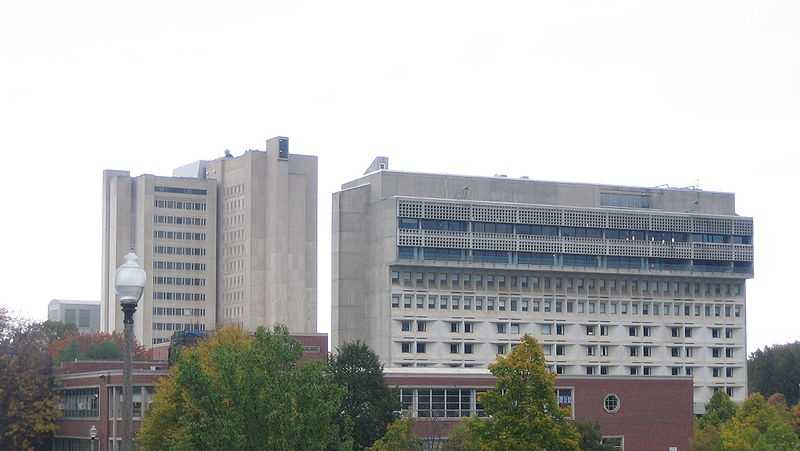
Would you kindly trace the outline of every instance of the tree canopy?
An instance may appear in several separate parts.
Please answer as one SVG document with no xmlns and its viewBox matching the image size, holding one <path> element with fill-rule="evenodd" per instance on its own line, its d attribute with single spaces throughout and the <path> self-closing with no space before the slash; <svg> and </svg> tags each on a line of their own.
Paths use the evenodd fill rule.
<svg viewBox="0 0 800 451">
<path fill-rule="evenodd" d="M 489 369 L 496 379 L 495 389 L 482 394 L 480 399 L 488 416 L 487 420 L 474 419 L 469 422 L 469 428 L 473 431 L 480 442 L 482 450 L 512 451 L 519 450 L 534 451 L 553 450 L 557 449 L 562 451 L 579 450 L 580 436 L 558 406 L 555 395 L 555 377 L 546 367 L 544 356 L 536 340 L 529 335 L 525 335 L 520 343 L 505 357 L 501 356 Z"/>
<path fill-rule="evenodd" d="M 748 380 L 750 392 L 759 392 L 766 398 L 775 393 L 782 393 L 790 405 L 797 404 L 800 400 L 800 387 L 798 383 L 800 379 L 800 341 L 781 345 L 766 346 L 763 350 L 759 349 L 752 353 L 748 360 Z"/>
<path fill-rule="evenodd" d="M 330 374 L 334 382 L 345 388 L 345 394 L 342 404 L 343 415 L 338 416 L 339 429 L 343 431 L 352 429 L 355 450 L 362 450 L 369 447 L 386 432 L 387 427 L 395 418 L 394 413 L 400 410 L 400 403 L 397 395 L 385 385 L 382 365 L 377 355 L 363 342 L 354 342 L 345 344 L 337 348 L 335 353 L 330 356 L 328 364 Z"/>
<path fill-rule="evenodd" d="M 413 420 L 406 418 L 401 418 L 390 424 L 384 436 L 376 441 L 369 449 L 371 451 L 418 451 L 422 450 L 423 442 L 412 432 Z"/>
<path fill-rule="evenodd" d="M 189 450 L 200 449 L 213 451 L 350 449 L 352 438 L 341 433 L 335 421 L 346 391 L 333 382 L 324 365 L 318 362 L 299 363 L 303 347 L 288 335 L 286 328 L 277 326 L 272 332 L 260 327 L 253 336 L 235 328 L 221 328 L 211 337 L 181 351 L 168 376 L 159 382 L 153 405 L 145 419 L 138 439 L 142 448 L 149 450 Z"/>
<path fill-rule="evenodd" d="M 50 358 L 47 352 L 49 341 L 54 335 L 51 324 L 22 321 L 11 317 L 6 308 L 0 307 L 0 450 L 27 449 L 40 446 L 56 431 L 55 421 L 60 414 L 57 395 L 53 389 L 52 367 Z"/>
<path fill-rule="evenodd" d="M 69 334 L 51 343 L 48 350 L 55 364 L 76 360 L 122 360 L 124 349 L 124 335 L 116 333 L 105 333 L 99 332 L 91 334 Z M 146 360 L 150 358 L 150 352 L 140 345 L 136 344 L 134 350 L 134 360 Z"/>
</svg>

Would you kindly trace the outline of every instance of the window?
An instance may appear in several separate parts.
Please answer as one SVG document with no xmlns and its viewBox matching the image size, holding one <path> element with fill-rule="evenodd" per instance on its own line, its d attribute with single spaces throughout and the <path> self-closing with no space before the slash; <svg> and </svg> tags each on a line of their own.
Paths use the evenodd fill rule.
<svg viewBox="0 0 800 451">
<path fill-rule="evenodd" d="M 502 298 L 501 296 L 498 301 L 498 311 L 506 311 L 506 298 Z"/>
<path fill-rule="evenodd" d="M 635 357 L 639 355 L 639 347 L 637 346 L 629 346 L 629 356 L 631 357 Z"/>
<path fill-rule="evenodd" d="M 603 375 L 608 375 L 609 373 L 608 366 L 604 365 L 601 365 L 600 368 L 600 374 Z"/>
<path fill-rule="evenodd" d="M 530 301 L 527 299 L 523 299 L 521 303 L 521 311 L 523 312 L 527 312 L 529 311 L 529 307 Z"/>
<path fill-rule="evenodd" d="M 693 374 L 693 368 L 691 367 L 686 367 L 685 370 L 685 374 L 688 376 L 692 376 Z"/>
<path fill-rule="evenodd" d="M 721 368 L 717 367 L 713 367 L 712 370 L 712 377 L 718 378 L 721 377 Z"/>
<path fill-rule="evenodd" d="M 644 346 L 643 349 L 643 356 L 646 357 L 652 357 L 652 347 L 650 346 Z"/>
<path fill-rule="evenodd" d="M 401 322 L 401 331 L 406 332 L 407 332 L 411 331 L 411 327 L 412 321 L 410 320 L 404 320 L 402 321 Z"/>
<path fill-rule="evenodd" d="M 725 370 L 726 372 L 726 376 L 727 378 L 731 378 L 733 377 L 734 369 L 735 368 L 729 367 L 728 366 Z"/>
<path fill-rule="evenodd" d="M 566 345 L 558 344 L 556 346 L 556 355 L 559 356 L 564 356 L 565 354 L 566 349 Z"/>
<path fill-rule="evenodd" d="M 472 343 L 464 343 L 464 353 L 467 354 L 472 354 L 473 352 L 473 348 L 474 344 Z"/>
<path fill-rule="evenodd" d="M 391 298 L 391 304 L 392 308 L 399 308 L 400 304 L 400 295 L 398 294 L 393 294 Z"/>
<path fill-rule="evenodd" d="M 442 310 L 447 310 L 449 302 L 449 296 L 440 296 L 440 302 L 439 302 L 441 311 Z"/>
<path fill-rule="evenodd" d="M 595 326 L 586 326 L 586 335 L 589 336 L 594 336 L 595 334 Z"/>
<path fill-rule="evenodd" d="M 544 335 L 551 335 L 552 331 L 552 325 L 550 324 L 542 324 L 541 327 L 541 334 Z"/>
<path fill-rule="evenodd" d="M 652 327 L 648 326 L 643 326 L 642 330 L 643 332 L 643 336 L 647 337 L 651 337 L 652 335 Z"/>
<path fill-rule="evenodd" d="M 586 346 L 586 355 L 589 356 L 595 356 L 596 354 L 596 346 Z"/>
<path fill-rule="evenodd" d="M 412 307 L 412 295 L 404 295 L 404 308 L 409 309 Z"/>
<path fill-rule="evenodd" d="M 633 336 L 638 336 L 638 327 L 636 326 L 629 326 L 629 336 L 635 337 Z"/>
<path fill-rule="evenodd" d="M 601 325 L 600 328 L 600 336 L 608 336 L 609 334 L 609 326 L 605 325 Z"/>
<path fill-rule="evenodd" d="M 639 368 L 637 367 L 629 367 L 629 373 L 631 376 L 635 376 L 638 375 L 639 371 L 638 372 Z"/>
<path fill-rule="evenodd" d="M 566 327 L 566 325 L 564 324 L 556 324 L 556 335 L 565 335 Z"/>
<path fill-rule="evenodd" d="M 474 327 L 474 323 L 469 322 L 465 322 L 464 325 L 464 332 L 467 333 L 473 333 Z"/>
<path fill-rule="evenodd" d="M 686 347 L 685 350 L 686 357 L 690 357 L 689 358 L 693 357 L 693 354 L 694 348 L 690 347 Z"/>
<path fill-rule="evenodd" d="M 615 451 L 624 451 L 624 436 L 615 436 L 611 437 L 602 437 L 602 444 L 606 445 Z"/>
<path fill-rule="evenodd" d="M 450 322 L 450 332 L 452 333 L 456 333 L 460 332 L 460 327 L 461 323 L 459 322 Z"/>
<path fill-rule="evenodd" d="M 607 357 L 609 354 L 609 346 L 607 345 L 602 345 L 601 344 L 600 349 L 601 356 Z"/>
<path fill-rule="evenodd" d="M 671 336 L 674 337 L 680 337 L 680 328 L 678 327 L 672 327 L 671 330 Z"/>
<path fill-rule="evenodd" d="M 652 372 L 652 368 L 650 367 L 645 366 L 644 368 L 643 366 L 643 375 L 646 376 L 650 376 Z"/>
<path fill-rule="evenodd" d="M 416 298 L 416 308 L 419 309 L 424 309 L 425 301 L 425 296 L 423 295 L 417 295 Z"/>
<path fill-rule="evenodd" d="M 460 345 L 457 343 L 451 343 L 450 346 L 450 353 L 453 354 L 458 354 L 459 352 Z"/>
<path fill-rule="evenodd" d="M 475 310 L 478 311 L 483 310 L 484 298 L 482 297 L 476 297 L 475 302 Z"/>
<path fill-rule="evenodd" d="M 422 320 L 417 320 L 417 331 L 420 332 L 426 332 L 427 326 L 427 322 Z"/>
<path fill-rule="evenodd" d="M 671 352 L 671 356 L 674 357 L 680 357 L 681 351 L 680 353 L 681 349 L 680 347 L 672 347 L 670 348 Z"/>
<path fill-rule="evenodd" d="M 687 338 L 691 338 L 692 336 L 692 328 L 690 327 L 685 327 L 684 334 L 685 337 Z"/>
<path fill-rule="evenodd" d="M 506 334 L 507 332 L 507 324 L 503 323 L 497 323 L 496 325 L 497 333 L 500 334 Z"/>
<path fill-rule="evenodd" d="M 720 328 L 716 327 L 718 328 L 713 328 L 711 329 L 712 333 L 712 338 L 719 339 L 717 338 L 721 338 L 721 328 Z"/>
<path fill-rule="evenodd" d="M 712 358 L 720 358 L 721 356 L 721 348 L 715 348 L 717 347 L 713 348 L 712 349 Z"/>
<path fill-rule="evenodd" d="M 63 417 L 78 418 L 90 418 L 99 416 L 99 388 L 82 388 L 80 389 L 66 389 L 62 391 L 61 409 Z"/>
<path fill-rule="evenodd" d="M 615 394 L 609 394 L 604 398 L 603 405 L 604 409 L 609 413 L 615 413 L 619 411 L 620 405 L 620 401 L 619 397 Z"/>
<path fill-rule="evenodd" d="M 726 348 L 725 350 L 725 354 L 726 358 L 733 358 L 734 356 L 734 349 L 732 348 Z"/>
<path fill-rule="evenodd" d="M 487 311 L 494 311 L 495 309 L 495 299 L 494 297 L 490 297 L 488 298 L 487 299 Z"/>
<path fill-rule="evenodd" d="M 725 338 L 728 339 L 732 339 L 734 335 L 734 329 L 732 328 L 726 328 L 725 331 Z"/>
<path fill-rule="evenodd" d="M 671 375 L 674 376 L 679 376 L 680 374 L 680 367 L 671 367 Z"/>
<path fill-rule="evenodd" d="M 520 324 L 518 323 L 511 323 L 510 326 L 510 333 L 512 334 L 516 334 L 516 335 L 520 334 Z"/>
<path fill-rule="evenodd" d="M 585 371 L 586 375 L 594 375 L 594 370 L 596 369 L 592 366 L 587 366 L 586 368 L 585 366 Z"/>
<path fill-rule="evenodd" d="M 412 342 L 404 342 L 402 343 L 401 344 L 401 352 L 404 353 L 411 353 Z"/>
<path fill-rule="evenodd" d="M 496 354 L 500 355 L 504 355 L 506 352 L 506 344 L 497 344 L 496 347 Z"/>
<path fill-rule="evenodd" d="M 416 352 L 422 354 L 426 353 L 426 343 L 422 342 L 418 342 L 416 345 Z"/>
</svg>

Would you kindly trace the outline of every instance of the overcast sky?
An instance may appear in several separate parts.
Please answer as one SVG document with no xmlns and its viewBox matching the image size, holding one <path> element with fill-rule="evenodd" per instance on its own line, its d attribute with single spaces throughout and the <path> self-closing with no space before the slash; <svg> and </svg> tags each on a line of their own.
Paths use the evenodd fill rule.
<svg viewBox="0 0 800 451">
<path fill-rule="evenodd" d="M 2 292 L 0 303 L 27 317 L 43 320 L 51 298 L 100 299 L 101 171 L 106 168 L 167 175 L 180 164 L 263 146 L 269 136 L 290 136 L 292 152 L 319 155 L 319 329 L 330 330 L 330 196 L 341 184 L 361 174 L 376 154 L 388 156 L 393 169 L 481 175 L 506 174 L 537 179 L 653 186 L 666 184 L 736 192 L 737 213 L 755 218 L 756 278 L 747 282 L 748 349 L 800 339 L 800 302 L 797 298 L 799 239 L 797 152 L 800 139 L 800 1 L 708 1 L 400 1 L 182 2 L 0 1 L 0 144 L 5 162 L 0 182 L 3 215 L 0 221 Z"/>
</svg>

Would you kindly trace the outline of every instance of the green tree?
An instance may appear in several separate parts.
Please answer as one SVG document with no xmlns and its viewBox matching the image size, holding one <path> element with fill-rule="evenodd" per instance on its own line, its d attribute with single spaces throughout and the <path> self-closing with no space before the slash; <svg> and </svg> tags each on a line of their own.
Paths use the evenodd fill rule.
<svg viewBox="0 0 800 451">
<path fill-rule="evenodd" d="M 413 420 L 406 418 L 402 418 L 391 423 L 383 437 L 377 440 L 369 449 L 371 451 L 422 451 L 423 442 L 412 432 Z"/>
<path fill-rule="evenodd" d="M 575 423 L 576 429 L 580 435 L 580 449 L 583 451 L 614 451 L 615 448 L 602 442 L 602 436 L 599 425 L 597 423 L 580 421 Z"/>
<path fill-rule="evenodd" d="M 159 382 L 153 405 L 143 424 L 138 440 L 144 450 L 158 450 L 302 450 L 350 449 L 351 437 L 341 436 L 335 422 L 344 394 L 344 389 L 333 382 L 324 365 L 318 362 L 299 363 L 303 347 L 289 335 L 285 327 L 276 327 L 272 332 L 259 327 L 254 336 L 246 334 L 237 328 L 221 328 L 210 338 L 180 352 L 168 376 Z"/>
<path fill-rule="evenodd" d="M 796 451 L 800 446 L 800 442 L 792 427 L 790 419 L 776 407 L 769 404 L 762 395 L 756 393 L 747 399 L 737 411 L 733 418 L 721 427 L 722 449 L 729 451 Z"/>
<path fill-rule="evenodd" d="M 0 307 L 0 450 L 25 450 L 43 445 L 56 429 L 55 421 L 60 414 L 58 407 L 58 398 L 53 388 L 52 365 L 47 350 L 50 336 L 46 327 L 41 323 L 23 321 L 11 317 L 5 308 Z"/>
<path fill-rule="evenodd" d="M 383 367 L 377 355 L 363 342 L 345 343 L 336 349 L 336 353 L 331 355 L 328 362 L 329 371 L 334 382 L 344 387 L 346 391 L 341 408 L 344 414 L 337 417 L 340 431 L 352 430 L 355 450 L 362 450 L 371 446 L 376 440 L 384 435 L 388 426 L 395 418 L 395 412 L 401 409 L 398 395 L 386 386 L 383 374 Z"/>
<path fill-rule="evenodd" d="M 555 376 L 546 368 L 544 356 L 537 341 L 527 334 L 508 356 L 500 358 L 489 367 L 496 380 L 495 389 L 481 395 L 480 399 L 489 418 L 469 422 L 470 429 L 474 431 L 483 450 L 512 451 L 520 450 L 531 451 L 553 450 L 568 451 L 579 450 L 580 436 L 557 404 L 555 396 Z"/>
<path fill-rule="evenodd" d="M 800 379 L 800 341 L 781 345 L 766 346 L 763 350 L 759 349 L 752 353 L 748 359 L 748 381 L 750 392 L 758 392 L 767 397 L 775 393 L 782 393 L 786 398 L 788 404 L 793 405 L 800 402 L 800 388 L 797 383 Z"/>
<path fill-rule="evenodd" d="M 480 446 L 474 433 L 472 428 L 470 426 L 470 421 L 482 421 L 475 418 L 464 418 L 455 425 L 448 435 L 447 440 L 443 442 L 439 450 L 442 451 L 480 451 Z"/>
<path fill-rule="evenodd" d="M 726 393 L 718 390 L 712 397 L 706 407 L 706 413 L 699 419 L 695 420 L 695 427 L 693 445 L 694 451 L 722 451 L 721 427 L 725 424 L 736 414 L 737 406 Z"/>
</svg>

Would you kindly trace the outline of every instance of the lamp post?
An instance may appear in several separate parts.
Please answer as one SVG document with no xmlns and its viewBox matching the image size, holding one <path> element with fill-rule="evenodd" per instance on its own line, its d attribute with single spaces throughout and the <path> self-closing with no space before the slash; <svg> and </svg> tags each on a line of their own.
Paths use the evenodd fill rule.
<svg viewBox="0 0 800 451">
<path fill-rule="evenodd" d="M 90 432 L 90 445 L 91 451 L 94 451 L 94 444 L 97 438 L 97 430 L 95 425 L 92 425 L 89 432 Z"/>
<path fill-rule="evenodd" d="M 122 451 L 132 451 L 132 435 L 133 429 L 132 424 L 133 410 L 132 397 L 133 393 L 132 384 L 133 318 L 139 300 L 143 292 L 146 281 L 146 273 L 139 264 L 137 255 L 132 251 L 125 256 L 125 261 L 117 270 L 115 280 L 115 288 L 124 316 L 124 333 L 125 349 L 123 355 L 123 398 Z"/>
</svg>

